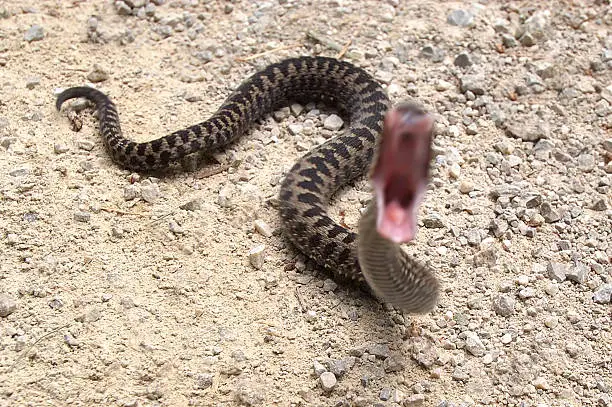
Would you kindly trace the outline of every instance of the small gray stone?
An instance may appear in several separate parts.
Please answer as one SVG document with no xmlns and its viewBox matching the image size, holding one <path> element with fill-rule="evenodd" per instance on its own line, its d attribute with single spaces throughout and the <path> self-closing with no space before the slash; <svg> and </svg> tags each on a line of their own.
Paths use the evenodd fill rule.
<svg viewBox="0 0 612 407">
<path fill-rule="evenodd" d="M 291 112 L 289 107 L 284 107 L 278 110 L 276 110 L 273 114 L 273 116 L 276 121 L 280 122 L 284 120 L 290 116 Z"/>
<path fill-rule="evenodd" d="M 479 337 L 476 332 L 467 331 L 469 332 L 465 332 L 466 337 L 465 342 L 465 346 L 466 350 L 476 357 L 480 357 L 484 355 L 486 351 L 486 348 Z"/>
<path fill-rule="evenodd" d="M 386 344 L 373 344 L 367 347 L 367 352 L 379 358 L 383 359 L 389 357 L 389 346 Z"/>
<path fill-rule="evenodd" d="M 432 213 L 424 217 L 422 221 L 424 226 L 427 228 L 443 228 L 444 224 L 441 217 L 437 214 Z"/>
<path fill-rule="evenodd" d="M 26 88 L 31 90 L 32 89 L 33 89 L 40 84 L 40 78 L 32 77 L 33 78 L 28 78 L 26 82 Z"/>
<path fill-rule="evenodd" d="M 267 223 L 261 219 L 257 219 L 253 222 L 255 230 L 263 236 L 266 237 L 270 237 L 273 235 L 273 231 Z"/>
<path fill-rule="evenodd" d="M 540 206 L 542 202 L 542 198 L 541 195 L 536 195 L 529 197 L 525 202 L 526 209 L 527 208 L 535 208 Z"/>
<path fill-rule="evenodd" d="M 107 71 L 99 65 L 95 63 L 93 70 L 87 75 L 87 79 L 91 82 L 96 83 L 106 81 L 109 77 L 109 75 Z"/>
<path fill-rule="evenodd" d="M 0 317 L 6 317 L 11 314 L 16 310 L 17 306 L 16 302 L 10 297 L 8 295 L 4 294 L 0 294 Z"/>
<path fill-rule="evenodd" d="M 260 269 L 262 268 L 264 263 L 265 245 L 257 245 L 250 250 L 248 255 L 251 265 L 256 269 Z"/>
<path fill-rule="evenodd" d="M 531 33 L 529 32 L 525 32 L 519 39 L 520 43 L 524 46 L 530 47 L 535 45 L 536 43 L 535 39 Z"/>
<path fill-rule="evenodd" d="M 142 197 L 145 201 L 149 203 L 153 203 L 157 201 L 160 197 L 160 191 L 158 185 L 151 182 L 145 182 L 143 181 L 140 192 Z M 149 180 L 144 180 L 147 181 Z"/>
<path fill-rule="evenodd" d="M 323 372 L 319 378 L 322 389 L 326 392 L 331 392 L 335 387 L 337 383 L 337 380 L 334 374 L 330 372 Z"/>
<path fill-rule="evenodd" d="M 379 394 L 379 398 L 384 401 L 386 401 L 390 399 L 391 397 L 392 389 L 388 387 L 384 387 Z"/>
<path fill-rule="evenodd" d="M 426 45 L 421 49 L 420 54 L 421 57 L 432 60 L 432 62 L 442 62 L 444 59 L 445 54 L 443 50 L 438 48 L 436 48 L 431 45 Z"/>
<path fill-rule="evenodd" d="M 96 144 L 91 141 L 87 140 L 81 140 L 77 142 L 78 147 L 83 150 L 88 151 L 92 151 Z"/>
<path fill-rule="evenodd" d="M 316 377 L 320 377 L 321 375 L 322 374 L 327 371 L 326 367 L 318 361 L 314 359 L 313 364 L 313 371 Z"/>
<path fill-rule="evenodd" d="M 584 153 L 584 154 L 579 155 L 577 159 L 578 168 L 584 172 L 590 172 L 594 169 L 596 164 L 595 159 L 593 155 L 588 153 Z"/>
<path fill-rule="evenodd" d="M 54 144 L 54 153 L 56 154 L 60 154 L 65 153 L 69 151 L 69 147 L 66 144 L 62 143 L 58 143 Z"/>
<path fill-rule="evenodd" d="M 24 39 L 29 42 L 38 41 L 42 40 L 44 37 L 44 30 L 42 26 L 36 24 L 34 25 L 33 25 L 28 29 L 24 35 Z"/>
<path fill-rule="evenodd" d="M 342 119 L 338 116 L 334 114 L 330 114 L 325 120 L 323 124 L 324 128 L 328 130 L 335 131 L 337 131 L 341 129 L 344 123 Z"/>
<path fill-rule="evenodd" d="M 414 407 L 421 406 L 425 404 L 425 396 L 422 394 L 415 394 L 410 396 L 403 401 L 403 406 L 408 407 Z"/>
<path fill-rule="evenodd" d="M 524 300 L 535 297 L 536 296 L 536 292 L 534 288 L 530 287 L 526 287 L 519 291 L 519 299 L 520 297 L 523 301 Z"/>
<path fill-rule="evenodd" d="M 181 209 L 188 211 L 196 211 L 201 209 L 203 204 L 203 200 L 200 198 L 195 198 L 180 206 L 180 210 Z"/>
<path fill-rule="evenodd" d="M 494 310 L 498 315 L 506 317 L 514 314 L 515 310 L 515 300 L 508 296 L 504 295 L 500 295 L 494 300 L 493 305 Z"/>
<path fill-rule="evenodd" d="M 447 22 L 452 25 L 466 27 L 472 25 L 474 19 L 474 15 L 470 12 L 466 10 L 460 9 L 455 9 L 448 14 L 447 18 Z"/>
<path fill-rule="evenodd" d="M 534 116 L 533 117 L 521 118 L 516 118 L 508 123 L 506 130 L 507 134 L 512 137 L 518 138 L 524 141 L 536 141 L 542 139 L 549 138 L 550 130 L 549 125 L 544 121 Z"/>
<path fill-rule="evenodd" d="M 548 277 L 554 281 L 561 282 L 565 281 L 567 272 L 567 267 L 564 263 L 550 262 L 547 266 Z"/>
<path fill-rule="evenodd" d="M 329 359 L 326 364 L 327 364 L 327 370 L 333 373 L 336 377 L 340 377 L 344 375 L 347 371 L 353 367 L 355 363 L 355 357 L 351 356 L 349 357 L 338 360 L 339 359 Z"/>
<path fill-rule="evenodd" d="M 540 213 L 547 223 L 553 223 L 559 221 L 561 218 L 561 214 L 551 206 L 549 202 L 545 202 L 541 204 L 540 209 Z"/>
<path fill-rule="evenodd" d="M 594 292 L 593 299 L 596 303 L 605 304 L 609 304 L 612 300 L 612 284 L 605 284 L 596 289 L 598 290 Z"/>
<path fill-rule="evenodd" d="M 196 377 L 196 388 L 202 390 L 204 390 L 212 386 L 213 382 L 214 375 L 206 373 L 202 373 L 204 374 L 198 374 Z"/>
<path fill-rule="evenodd" d="M 121 15 L 127 16 L 132 14 L 132 9 L 123 1 L 115 1 L 115 7 L 117 11 L 118 14 Z"/>
<path fill-rule="evenodd" d="M 74 213 L 74 219 L 77 221 L 86 223 L 90 221 L 91 215 L 89 212 L 79 211 Z"/>
<path fill-rule="evenodd" d="M 376 72 L 375 72 L 374 76 L 376 80 L 385 84 L 390 84 L 393 78 L 393 74 L 392 73 L 387 71 L 380 70 Z"/>
<path fill-rule="evenodd" d="M 607 209 L 607 205 L 605 199 L 601 198 L 602 199 L 598 199 L 591 205 L 591 209 L 597 211 L 604 211 Z"/>
<path fill-rule="evenodd" d="M 397 372 L 404 370 L 404 364 L 402 358 L 398 355 L 390 355 L 390 356 L 386 358 L 383 362 L 383 366 L 384 370 L 386 373 Z"/>
<path fill-rule="evenodd" d="M 124 187 L 123 194 L 124 200 L 129 201 L 137 198 L 140 196 L 140 192 L 139 188 L 135 185 L 131 184 Z"/>
<path fill-rule="evenodd" d="M 338 286 L 334 281 L 330 279 L 326 279 L 323 283 L 323 290 L 327 292 L 331 292 L 335 291 Z"/>
<path fill-rule="evenodd" d="M 573 281 L 579 284 L 581 284 L 585 282 L 587 278 L 588 274 L 588 267 L 582 264 L 577 264 L 576 266 L 572 267 L 567 271 L 565 275 L 568 280 Z"/>
<path fill-rule="evenodd" d="M 465 92 L 469 91 L 476 95 L 483 95 L 485 92 L 485 79 L 483 75 L 477 74 L 469 74 L 461 77 L 460 81 L 460 85 L 461 91 L 465 93 Z"/>
<path fill-rule="evenodd" d="M 507 34 L 502 34 L 502 41 L 503 45 L 507 48 L 512 48 L 518 46 L 518 43 L 514 37 L 514 36 Z"/>
<path fill-rule="evenodd" d="M 460 67 L 465 68 L 470 66 L 474 64 L 473 63 L 469 54 L 465 53 L 460 53 L 455 57 L 454 61 L 454 65 Z"/>
</svg>

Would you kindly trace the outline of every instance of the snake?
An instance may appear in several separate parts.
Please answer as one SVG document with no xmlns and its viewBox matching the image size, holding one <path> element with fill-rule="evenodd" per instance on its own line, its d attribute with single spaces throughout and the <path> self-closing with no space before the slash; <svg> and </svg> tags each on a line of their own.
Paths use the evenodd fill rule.
<svg viewBox="0 0 612 407">
<path fill-rule="evenodd" d="M 322 103 L 336 108 L 339 113 L 349 117 L 349 123 L 342 133 L 315 147 L 298 159 L 282 180 L 278 197 L 278 207 L 284 233 L 298 250 L 339 280 L 357 283 L 384 301 L 405 312 L 416 313 L 430 312 L 438 304 L 439 284 L 432 270 L 401 249 L 401 243 L 411 240 L 416 232 L 416 213 L 426 187 L 431 152 L 432 120 L 430 115 L 414 103 L 393 107 L 382 86 L 364 69 L 346 61 L 320 56 L 301 56 L 273 63 L 253 74 L 236 88 L 210 117 L 202 122 L 150 141 L 136 143 L 123 135 L 116 106 L 106 94 L 92 87 L 86 86 L 67 88 L 56 97 L 58 112 L 65 101 L 79 96 L 95 104 L 103 142 L 113 161 L 123 168 L 138 172 L 163 171 L 178 165 L 191 167 L 202 164 L 204 157 L 238 139 L 257 121 L 269 114 L 292 103 Z M 330 215 L 327 208 L 337 190 L 365 175 L 371 167 L 370 177 L 376 193 L 359 220 L 357 233 L 338 223 Z"/>
</svg>

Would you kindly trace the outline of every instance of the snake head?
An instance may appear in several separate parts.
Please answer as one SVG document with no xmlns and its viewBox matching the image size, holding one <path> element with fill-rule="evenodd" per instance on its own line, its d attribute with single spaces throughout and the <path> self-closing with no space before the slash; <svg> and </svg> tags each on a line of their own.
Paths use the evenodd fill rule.
<svg viewBox="0 0 612 407">
<path fill-rule="evenodd" d="M 386 114 L 376 160 L 372 169 L 371 177 L 377 200 L 377 231 L 383 237 L 397 243 L 408 242 L 415 237 L 417 230 L 417 215 L 419 206 L 427 189 L 428 175 L 431 152 L 433 117 L 417 106 L 412 104 L 403 104 L 393 108 Z"/>
</svg>

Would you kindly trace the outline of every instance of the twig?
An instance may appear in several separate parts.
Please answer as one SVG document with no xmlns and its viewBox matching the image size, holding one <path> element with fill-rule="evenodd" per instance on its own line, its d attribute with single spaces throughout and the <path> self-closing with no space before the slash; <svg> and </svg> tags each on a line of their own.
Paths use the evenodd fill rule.
<svg viewBox="0 0 612 407">
<path fill-rule="evenodd" d="M 307 31 L 306 34 L 307 37 L 326 46 L 326 47 L 339 52 L 347 57 L 347 58 L 354 59 L 355 55 L 351 53 L 346 52 L 344 49 L 345 47 L 319 33 L 312 31 Z"/>
<path fill-rule="evenodd" d="M 28 354 L 31 349 L 39 343 L 46 338 L 59 331 L 71 325 L 72 324 L 68 323 L 55 329 L 44 335 L 38 339 L 33 343 L 24 351 L 19 356 L 9 368 L 7 372 L 8 373 L 10 373 L 19 362 Z"/>
<path fill-rule="evenodd" d="M 234 163 L 225 163 L 227 164 L 220 165 L 216 167 L 200 173 L 195 174 L 195 178 L 197 179 L 201 179 L 216 175 L 223 172 L 227 170 L 231 167 L 234 166 Z"/>
<path fill-rule="evenodd" d="M 337 54 L 336 59 L 341 59 L 347 52 L 349 47 L 352 43 L 352 41 L 350 38 L 345 44 L 341 51 Z"/>
<path fill-rule="evenodd" d="M 306 311 L 305 310 L 303 303 L 298 287 L 296 287 L 295 290 L 295 295 L 297 299 L 300 309 L 300 310 L 302 313 Z"/>
<path fill-rule="evenodd" d="M 117 209 L 105 207 L 101 207 L 100 209 L 106 212 L 119 214 L 124 215 L 131 215 L 143 217 L 148 217 L 151 215 L 147 214 L 137 213 L 133 212 L 129 212 Z"/>
<path fill-rule="evenodd" d="M 239 57 L 235 59 L 236 61 L 241 62 L 247 62 L 260 57 L 263 56 L 283 50 L 291 49 L 299 47 L 300 47 L 304 44 L 299 43 L 297 44 L 279 47 L 266 51 L 248 56 L 244 57 Z"/>
</svg>

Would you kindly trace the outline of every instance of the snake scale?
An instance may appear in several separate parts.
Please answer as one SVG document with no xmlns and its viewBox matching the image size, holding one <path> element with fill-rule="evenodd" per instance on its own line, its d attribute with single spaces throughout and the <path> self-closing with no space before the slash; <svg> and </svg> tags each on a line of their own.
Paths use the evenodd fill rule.
<svg viewBox="0 0 612 407">
<path fill-rule="evenodd" d="M 290 102 L 322 102 L 336 107 L 350 117 L 350 125 L 344 133 L 314 148 L 295 163 L 282 182 L 279 197 L 280 214 L 286 235 L 304 254 L 342 280 L 351 280 L 373 288 L 374 292 L 388 302 L 408 312 L 428 312 L 436 305 L 438 294 L 438 282 L 430 270 L 409 256 L 395 244 L 377 235 L 375 224 L 376 203 L 372 203 L 360 221 L 360 240 L 358 235 L 332 220 L 325 208 L 336 190 L 366 173 L 374 158 L 385 115 L 391 102 L 382 88 L 366 71 L 347 62 L 325 57 L 297 57 L 272 64 L 248 78 L 229 96 L 209 119 L 152 141 L 138 143 L 123 137 L 116 106 L 104 93 L 89 87 L 68 88 L 57 97 L 56 107 L 58 111 L 66 100 L 77 97 L 84 97 L 95 103 L 104 144 L 115 162 L 127 169 L 143 172 L 166 169 L 170 166 L 186 162 L 197 163 L 205 154 L 225 146 L 245 133 L 254 122 Z"/>
</svg>

